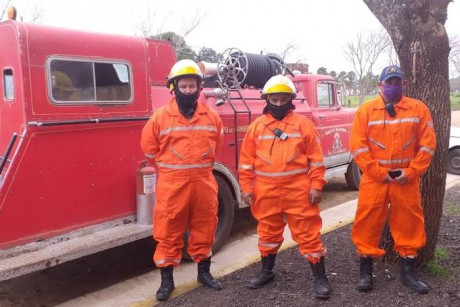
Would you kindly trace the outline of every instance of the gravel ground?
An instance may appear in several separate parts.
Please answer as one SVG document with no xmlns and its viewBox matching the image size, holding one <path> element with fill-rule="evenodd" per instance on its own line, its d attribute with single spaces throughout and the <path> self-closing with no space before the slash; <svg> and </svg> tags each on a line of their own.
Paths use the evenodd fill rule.
<svg viewBox="0 0 460 307">
<path fill-rule="evenodd" d="M 441 226 L 439 234 L 438 247 L 447 252 L 445 256 L 436 260 L 439 265 L 447 270 L 443 275 L 437 274 L 424 267 L 419 273 L 420 280 L 424 281 L 430 288 L 429 294 L 423 295 L 415 293 L 399 283 L 399 266 L 395 264 L 384 263 L 377 260 L 374 265 L 374 290 L 366 293 L 359 292 L 356 288 L 359 262 L 355 254 L 355 249 L 350 238 L 350 225 L 322 236 L 329 252 L 326 258 L 326 270 L 333 289 L 331 298 L 327 301 L 316 300 L 313 296 L 313 286 L 311 270 L 308 264 L 299 254 L 297 248 L 291 248 L 280 253 L 277 258 L 275 281 L 261 289 L 253 290 L 246 287 L 249 279 L 259 271 L 260 267 L 258 263 L 230 274 L 220 279 L 224 285 L 224 289 L 220 291 L 214 291 L 201 287 L 158 305 L 161 306 L 302 306 L 438 306 L 460 306 L 460 265 L 460 185 L 456 185 L 446 192 Z"/>
</svg>

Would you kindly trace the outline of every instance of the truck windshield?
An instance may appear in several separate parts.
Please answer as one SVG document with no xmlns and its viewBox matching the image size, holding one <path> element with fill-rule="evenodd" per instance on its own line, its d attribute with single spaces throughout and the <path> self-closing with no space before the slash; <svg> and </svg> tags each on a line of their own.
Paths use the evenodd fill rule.
<svg viewBox="0 0 460 307">
<path fill-rule="evenodd" d="M 333 84 L 329 83 L 318 83 L 317 90 L 317 95 L 318 107 L 333 107 L 335 106 L 334 93 L 334 89 Z"/>
<path fill-rule="evenodd" d="M 49 61 L 48 78 L 48 90 L 51 100 L 56 104 L 113 104 L 128 103 L 132 101 L 132 86 L 130 68 L 127 63 L 99 62 L 82 60 L 66 59 L 58 59 L 54 58 Z"/>
</svg>

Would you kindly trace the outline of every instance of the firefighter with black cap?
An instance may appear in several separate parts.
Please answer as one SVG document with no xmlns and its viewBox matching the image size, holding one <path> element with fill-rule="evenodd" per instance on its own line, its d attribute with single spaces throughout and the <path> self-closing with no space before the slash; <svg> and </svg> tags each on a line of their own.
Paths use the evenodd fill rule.
<svg viewBox="0 0 460 307">
<path fill-rule="evenodd" d="M 388 221 L 394 242 L 393 250 L 399 254 L 401 263 L 401 282 L 417 293 L 424 294 L 428 292 L 428 286 L 417 278 L 415 260 L 419 251 L 426 243 L 426 238 L 420 188 L 421 178 L 430 165 L 436 148 L 436 137 L 432 118 L 429 110 L 424 102 L 403 95 L 405 83 L 404 74 L 400 67 L 392 65 L 382 69 L 379 84 L 381 95 L 360 106 L 355 115 L 351 131 L 350 148 L 356 162 L 363 174 L 360 182 L 358 204 L 352 231 L 352 239 L 356 247 L 360 262 L 360 271 L 358 279 L 358 290 L 363 291 L 373 290 L 373 260 L 384 256 L 386 251 L 378 245 L 384 225 Z"/>
<path fill-rule="evenodd" d="M 156 298 L 161 301 L 169 299 L 171 293 L 174 289 L 173 268 L 179 265 L 182 255 L 184 233 L 188 228 L 189 236 L 187 252 L 197 264 L 198 273 L 197 281 L 214 290 L 222 290 L 222 284 L 211 276 L 210 269 L 212 252 L 211 248 L 216 230 L 218 202 L 217 197 L 218 187 L 212 171 L 216 156 L 219 152 L 223 144 L 222 122 L 217 113 L 198 100 L 201 89 L 202 77 L 198 64 L 191 60 L 181 60 L 173 66 L 168 77 L 167 86 L 175 96 L 164 106 L 155 111 L 143 129 L 141 141 L 141 147 L 147 158 L 159 171 L 159 178 L 156 188 L 156 203 L 154 209 L 153 237 L 158 242 L 154 255 L 154 262 L 161 271 L 161 284 L 156 294 Z"/>
<path fill-rule="evenodd" d="M 325 262 L 326 248 L 321 239 L 320 230 L 322 226 L 319 204 L 321 200 L 323 185 L 327 182 L 324 178 L 325 169 L 319 135 L 312 121 L 304 116 L 293 112 L 294 107 L 293 100 L 296 96 L 296 88 L 290 79 L 282 75 L 277 75 L 268 80 L 263 89 L 261 97 L 267 102 L 263 115 L 250 124 L 241 148 L 239 164 L 240 183 L 242 190 L 242 200 L 251 206 L 251 212 L 258 222 L 257 230 L 259 238 L 258 247 L 262 260 L 262 270 L 249 281 L 249 288 L 255 289 L 263 286 L 275 279 L 274 267 L 276 256 L 283 241 L 284 226 L 289 225 L 293 239 L 299 244 L 299 251 L 312 268 L 315 286 L 314 290 L 316 298 L 325 299 L 330 298 L 330 285 L 325 272 Z"/>
</svg>

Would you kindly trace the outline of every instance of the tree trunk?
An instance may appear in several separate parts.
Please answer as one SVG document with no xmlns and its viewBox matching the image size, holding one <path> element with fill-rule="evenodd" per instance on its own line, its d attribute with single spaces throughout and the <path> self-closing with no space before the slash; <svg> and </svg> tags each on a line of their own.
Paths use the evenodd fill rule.
<svg viewBox="0 0 460 307">
<path fill-rule="evenodd" d="M 423 177 L 421 187 L 427 238 L 427 245 L 420 253 L 418 259 L 419 265 L 433 259 L 439 231 L 443 200 L 445 191 L 446 167 L 445 158 L 447 157 L 450 122 L 451 117 L 448 60 L 450 50 L 448 37 L 444 27 L 447 16 L 447 7 L 451 0 L 363 0 L 388 32 L 392 40 L 407 81 L 408 82 L 405 95 L 424 101 L 430 109 L 434 122 L 437 138 L 437 145 L 436 152 L 430 167 Z M 389 228 L 385 227 L 381 243 L 388 252 L 392 249 L 393 245 Z M 391 259 L 395 258 L 394 252 L 389 252 L 387 258 Z"/>
</svg>

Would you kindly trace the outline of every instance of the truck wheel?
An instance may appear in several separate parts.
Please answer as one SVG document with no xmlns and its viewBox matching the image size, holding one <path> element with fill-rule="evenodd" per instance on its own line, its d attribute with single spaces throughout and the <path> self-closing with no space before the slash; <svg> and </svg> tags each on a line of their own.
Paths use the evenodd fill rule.
<svg viewBox="0 0 460 307">
<path fill-rule="evenodd" d="M 347 171 L 345 175 L 346 181 L 349 189 L 355 190 L 359 190 L 359 186 L 361 178 L 362 173 L 357 164 L 356 164 L 354 160 L 352 160 L 352 161 L 348 166 Z"/>
<path fill-rule="evenodd" d="M 234 205 L 234 201 L 232 193 L 228 184 L 221 176 L 215 175 L 216 180 L 219 188 L 218 193 L 218 223 L 215 236 L 215 240 L 212 249 L 215 254 L 225 243 L 229 236 L 231 232 L 233 223 L 235 210 Z"/>
<path fill-rule="evenodd" d="M 215 239 L 214 243 L 212 247 L 213 254 L 217 253 L 218 250 L 224 245 L 230 234 L 232 228 L 234 217 L 235 210 L 234 205 L 234 200 L 229 186 L 227 182 L 219 175 L 214 175 L 218 185 L 218 223 L 215 235 Z M 187 252 L 189 232 L 187 230 L 184 236 L 184 247 L 182 253 L 184 259 L 191 259 Z"/>
<path fill-rule="evenodd" d="M 448 155 L 447 164 L 447 172 L 456 175 L 460 175 L 460 148 L 455 148 L 457 149 L 450 150 Z"/>
</svg>

